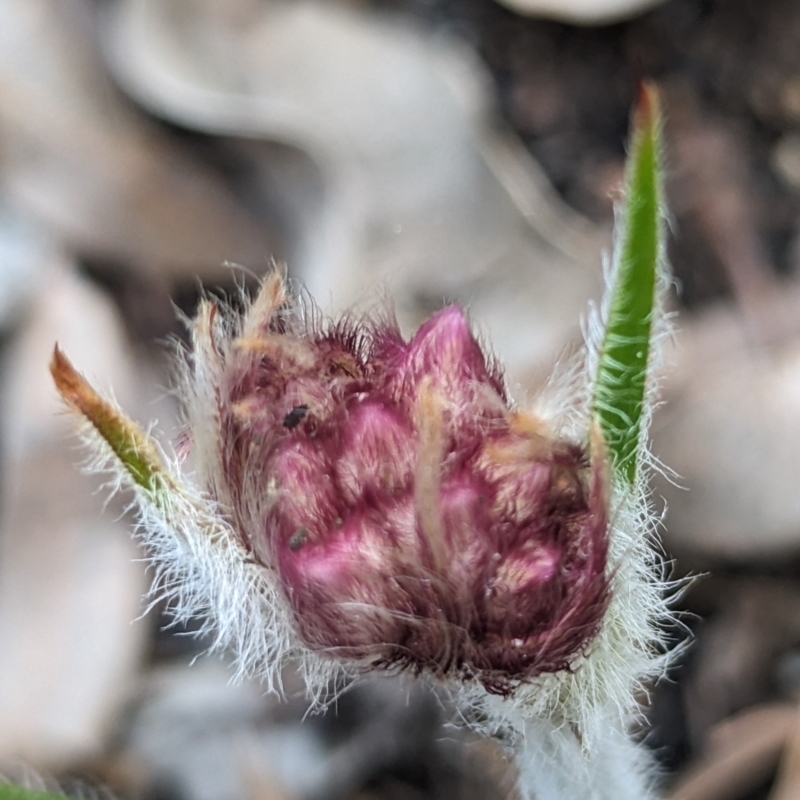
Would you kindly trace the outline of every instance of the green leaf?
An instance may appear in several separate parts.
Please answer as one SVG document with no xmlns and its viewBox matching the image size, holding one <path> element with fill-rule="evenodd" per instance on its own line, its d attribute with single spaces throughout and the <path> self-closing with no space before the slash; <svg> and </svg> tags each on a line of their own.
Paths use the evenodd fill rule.
<svg viewBox="0 0 800 800">
<path fill-rule="evenodd" d="M 64 795 L 56 795 L 48 792 L 36 790 L 32 790 L 21 787 L 8 784 L 0 784 L 0 800 L 64 800 Z"/>
<path fill-rule="evenodd" d="M 145 432 L 111 403 L 99 395 L 75 368 L 56 345 L 50 365 L 51 374 L 62 398 L 69 407 L 84 417 L 94 428 L 110 449 L 131 480 L 143 490 L 151 503 L 161 509 L 167 505 L 171 482 L 155 445 Z"/>
<path fill-rule="evenodd" d="M 657 91 L 652 85 L 643 84 L 632 121 L 632 138 L 626 171 L 625 199 L 620 241 L 616 249 L 607 325 L 601 347 L 593 398 L 593 416 L 599 423 L 616 472 L 631 485 L 635 483 L 643 442 L 642 422 L 645 407 L 654 311 L 656 307 L 659 261 L 662 255 L 664 228 L 662 210 L 660 152 L 660 117 Z"/>
</svg>

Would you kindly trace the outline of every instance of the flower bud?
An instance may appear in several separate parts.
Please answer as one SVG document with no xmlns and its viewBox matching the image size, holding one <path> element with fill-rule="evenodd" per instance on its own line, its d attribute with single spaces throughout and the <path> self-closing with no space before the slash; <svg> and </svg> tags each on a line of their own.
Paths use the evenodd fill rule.
<svg viewBox="0 0 800 800">
<path fill-rule="evenodd" d="M 349 318 L 335 324 L 304 320 L 286 302 L 281 279 L 275 274 L 267 282 L 234 336 L 213 305 L 204 304 L 194 330 L 195 349 L 188 381 L 195 399 L 213 397 L 218 464 L 198 464 L 209 491 L 218 499 L 246 550 L 278 580 L 299 637 L 312 651 L 356 662 L 478 679 L 488 691 L 504 694 L 537 675 L 568 669 L 597 633 L 609 600 L 607 486 L 600 455 L 591 459 L 586 447 L 554 436 L 542 420 L 510 407 L 500 369 L 484 355 L 462 311 L 453 305 L 435 314 L 406 342 L 392 321 Z M 197 384 L 211 374 L 214 392 Z"/>
<path fill-rule="evenodd" d="M 462 311 L 452 306 L 431 317 L 408 342 L 389 318 L 349 317 L 334 323 L 291 307 L 279 274 L 270 275 L 241 315 L 204 301 L 191 328 L 193 347 L 179 354 L 186 427 L 173 455 L 87 382 L 56 347 L 50 367 L 67 406 L 83 420 L 82 434 L 93 455 L 91 470 L 108 472 L 112 485 L 134 490 L 139 531 L 154 569 L 153 598 L 167 599 L 179 622 L 203 616 L 213 650 L 230 652 L 238 675 L 254 675 L 279 690 L 281 669 L 293 658 L 315 707 L 328 702 L 341 676 L 379 668 L 427 673 L 452 689 L 473 725 L 509 735 L 521 758 L 520 795 L 525 798 L 591 797 L 636 800 L 651 796 L 645 761 L 627 731 L 649 679 L 663 674 L 669 651 L 663 623 L 671 619 L 663 563 L 653 548 L 659 528 L 647 486 L 648 469 L 656 464 L 647 447 L 662 342 L 669 334 L 660 157 L 660 117 L 657 91 L 647 83 L 641 87 L 626 175 L 626 198 L 604 301 L 588 320 L 585 352 L 541 400 L 556 405 L 558 417 L 581 431 L 577 441 L 538 416 L 511 408 L 500 369 L 481 350 Z M 186 475 L 183 460 L 190 450 L 196 475 Z"/>
</svg>

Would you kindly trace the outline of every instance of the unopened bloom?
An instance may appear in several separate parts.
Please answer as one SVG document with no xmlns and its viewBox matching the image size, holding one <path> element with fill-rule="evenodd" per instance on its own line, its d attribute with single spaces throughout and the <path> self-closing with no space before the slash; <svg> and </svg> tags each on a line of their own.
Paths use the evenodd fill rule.
<svg viewBox="0 0 800 800">
<path fill-rule="evenodd" d="M 183 355 L 179 393 L 185 407 L 185 431 L 174 458 L 86 382 L 57 348 L 50 368 L 63 398 L 83 419 L 98 462 L 136 492 L 141 532 L 158 573 L 155 592 L 172 600 L 178 617 L 205 616 L 216 633 L 215 647 L 232 652 L 240 673 L 257 674 L 273 687 L 283 664 L 294 658 L 315 701 L 324 697 L 332 677 L 382 668 L 426 674 L 446 686 L 491 729 L 503 728 L 519 749 L 523 796 L 550 799 L 639 800 L 649 796 L 646 760 L 627 734 L 643 682 L 663 669 L 661 623 L 668 614 L 657 558 L 650 545 L 655 527 L 647 486 L 647 437 L 660 339 L 664 336 L 663 210 L 661 205 L 658 104 L 654 88 L 644 85 L 634 119 L 635 132 L 628 172 L 628 201 L 603 308 L 590 320 L 586 354 L 553 415 L 522 410 L 510 404 L 499 367 L 483 353 L 460 309 L 449 306 L 433 316 L 407 342 L 386 316 L 326 320 L 290 300 L 280 275 L 271 274 L 241 315 L 205 300 L 191 326 L 192 347 Z"/>
<path fill-rule="evenodd" d="M 196 402 L 214 403 L 201 413 L 216 427 L 201 434 L 216 441 L 212 462 L 203 464 L 206 486 L 253 560 L 277 578 L 292 616 L 292 625 L 306 647 L 332 657 L 477 679 L 490 691 L 505 693 L 536 675 L 568 669 L 598 630 L 610 596 L 607 563 L 608 498 L 603 459 L 592 459 L 585 446 L 556 436 L 542 419 L 510 407 L 499 368 L 483 354 L 462 311 L 453 305 L 432 316 L 408 342 L 388 319 L 350 318 L 326 324 L 296 313 L 276 272 L 267 279 L 240 330 L 221 320 L 216 305 L 204 303 L 195 330 L 195 347 L 185 379 Z"/>
</svg>

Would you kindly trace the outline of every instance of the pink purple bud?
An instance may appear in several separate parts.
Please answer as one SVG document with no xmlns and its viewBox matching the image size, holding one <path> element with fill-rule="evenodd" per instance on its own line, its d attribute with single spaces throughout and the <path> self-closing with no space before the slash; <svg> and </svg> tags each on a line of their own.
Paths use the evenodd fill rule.
<svg viewBox="0 0 800 800">
<path fill-rule="evenodd" d="M 459 307 L 448 307 L 431 317 L 407 343 L 392 322 L 350 319 L 334 325 L 287 323 L 288 317 L 261 302 L 263 319 L 246 322 L 244 335 L 230 346 L 221 366 L 219 411 L 223 479 L 231 519 L 254 558 L 278 575 L 301 640 L 311 649 L 364 663 L 475 678 L 491 691 L 505 694 L 539 674 L 569 669 L 597 632 L 608 603 L 606 486 L 601 458 L 590 461 L 586 447 L 555 438 L 541 420 L 510 408 L 500 369 L 484 355 Z"/>
</svg>

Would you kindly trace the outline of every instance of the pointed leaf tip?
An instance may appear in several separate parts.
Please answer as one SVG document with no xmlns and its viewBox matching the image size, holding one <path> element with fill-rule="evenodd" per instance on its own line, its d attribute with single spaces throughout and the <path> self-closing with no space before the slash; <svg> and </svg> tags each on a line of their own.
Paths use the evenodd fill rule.
<svg viewBox="0 0 800 800">
<path fill-rule="evenodd" d="M 631 145 L 626 168 L 625 198 L 622 223 L 615 249 L 605 332 L 601 346 L 593 396 L 593 414 L 602 431 L 616 471 L 631 485 L 635 483 L 644 440 L 643 421 L 645 409 L 654 315 L 656 311 L 659 263 L 662 255 L 664 230 L 661 189 L 660 142 L 660 103 L 657 89 L 652 83 L 642 82 L 632 117 Z"/>
<path fill-rule="evenodd" d="M 652 81 L 644 80 L 639 84 L 637 97 L 632 116 L 632 127 L 635 136 L 637 132 L 655 129 L 660 122 L 660 99 L 658 89 Z"/>
<path fill-rule="evenodd" d="M 74 367 L 56 344 L 50 364 L 50 371 L 58 391 L 65 403 L 89 422 L 111 450 L 134 483 L 146 491 L 153 503 L 158 503 L 165 488 L 166 473 L 155 445 L 141 428 L 123 414 L 111 403 L 103 398 Z"/>
</svg>

